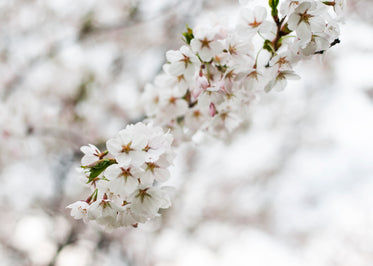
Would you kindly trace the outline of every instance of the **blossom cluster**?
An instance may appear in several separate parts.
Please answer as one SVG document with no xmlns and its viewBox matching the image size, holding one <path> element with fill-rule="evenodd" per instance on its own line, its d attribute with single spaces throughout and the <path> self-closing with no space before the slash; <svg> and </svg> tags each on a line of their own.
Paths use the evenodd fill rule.
<svg viewBox="0 0 373 266">
<path fill-rule="evenodd" d="M 143 95 L 143 103 L 147 116 L 157 124 L 173 130 L 176 139 L 189 139 L 198 131 L 204 131 L 219 137 L 228 136 L 246 120 L 252 104 L 263 92 L 269 92 L 273 90 L 281 91 L 287 86 L 287 80 L 300 78 L 294 71 L 294 67 L 299 61 L 307 59 L 316 54 L 321 54 L 339 41 L 338 15 L 342 12 L 344 0 L 329 1 L 302 0 L 298 1 L 284 0 L 281 4 L 277 1 L 269 1 L 271 13 L 265 7 L 259 6 L 252 8 L 247 5 L 241 8 L 240 17 L 236 26 L 228 28 L 224 25 L 198 25 L 184 33 L 186 43 L 180 49 L 168 51 L 166 55 L 167 61 L 163 68 L 164 72 L 159 75 L 152 84 L 148 84 Z"/>
<path fill-rule="evenodd" d="M 92 194 L 86 201 L 79 201 L 68 206 L 75 218 L 95 221 L 108 228 L 132 225 L 145 222 L 157 215 L 160 208 L 167 208 L 171 205 L 167 189 L 154 185 L 168 180 L 169 174 L 167 168 L 171 165 L 173 156 L 171 146 L 190 139 L 200 130 L 223 138 L 229 135 L 248 119 L 249 108 L 260 95 L 274 90 L 281 91 L 287 86 L 287 80 L 300 78 L 295 72 L 294 67 L 298 62 L 322 53 L 339 42 L 339 34 L 338 21 L 344 5 L 344 0 L 328 1 L 304 0 L 295 1 L 285 0 L 280 5 L 279 0 L 269 0 L 269 10 L 260 6 L 251 8 L 242 0 L 243 5 L 238 23 L 230 29 L 224 25 L 197 26 L 192 29 L 188 27 L 184 34 L 185 44 L 180 49 L 168 51 L 166 55 L 167 62 L 163 67 L 164 72 L 157 76 L 154 83 L 147 85 L 143 94 L 142 101 L 147 117 L 148 125 L 140 123 L 128 126 L 114 138 L 107 141 L 107 151 L 102 153 L 93 145 L 81 147 L 84 154 L 82 164 L 87 171 L 88 182 L 95 188 Z M 169 129 L 173 133 L 164 133 L 163 129 Z M 109 152 L 114 158 L 105 158 Z"/>
<path fill-rule="evenodd" d="M 169 195 L 168 187 L 159 185 L 167 180 L 170 175 L 168 168 L 172 163 L 174 155 L 171 146 L 174 139 L 170 133 L 166 133 L 159 127 L 155 127 L 151 124 L 138 123 L 134 125 L 129 125 L 106 143 L 107 151 L 102 152 L 95 146 L 91 144 L 80 148 L 84 155 L 81 161 L 82 166 L 86 171 L 86 176 L 92 189 L 92 194 L 84 201 L 78 201 L 67 206 L 71 211 L 72 216 L 76 219 L 93 220 L 108 229 L 131 225 L 135 226 L 157 216 L 160 208 L 167 208 L 171 205 Z"/>
</svg>

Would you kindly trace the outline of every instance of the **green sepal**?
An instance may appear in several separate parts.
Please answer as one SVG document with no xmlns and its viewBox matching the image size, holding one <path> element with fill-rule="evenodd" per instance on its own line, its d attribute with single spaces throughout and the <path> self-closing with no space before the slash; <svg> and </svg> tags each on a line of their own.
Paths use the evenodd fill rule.
<svg viewBox="0 0 373 266">
<path fill-rule="evenodd" d="M 183 124 L 183 123 L 185 119 L 185 117 L 184 116 L 180 116 L 176 118 L 176 122 L 180 125 Z"/>
<path fill-rule="evenodd" d="M 269 40 L 265 40 L 263 47 L 263 49 L 264 49 L 270 52 L 272 55 L 275 54 L 275 48 L 273 47 L 273 43 Z"/>
<path fill-rule="evenodd" d="M 216 67 L 218 70 L 219 71 L 223 73 L 225 73 L 228 68 L 229 67 L 225 64 L 223 65 L 216 65 Z"/>
<path fill-rule="evenodd" d="M 335 1 L 322 1 L 323 4 L 330 6 L 335 6 Z"/>
<path fill-rule="evenodd" d="M 89 183 L 91 182 L 97 177 L 108 167 L 113 164 L 117 163 L 115 159 L 102 159 L 92 164 L 94 165 L 82 166 L 82 168 L 87 169 L 88 169 L 89 174 L 87 183 Z"/>
<path fill-rule="evenodd" d="M 187 31 L 181 34 L 183 35 L 185 39 L 184 40 L 189 46 L 191 41 L 193 38 L 194 40 L 193 30 L 191 28 L 190 29 L 188 25 L 186 25 L 187 29 Z"/>
<path fill-rule="evenodd" d="M 289 34 L 293 31 L 288 28 L 288 23 L 284 23 L 286 24 L 281 28 L 281 35 L 284 36 Z"/>
</svg>

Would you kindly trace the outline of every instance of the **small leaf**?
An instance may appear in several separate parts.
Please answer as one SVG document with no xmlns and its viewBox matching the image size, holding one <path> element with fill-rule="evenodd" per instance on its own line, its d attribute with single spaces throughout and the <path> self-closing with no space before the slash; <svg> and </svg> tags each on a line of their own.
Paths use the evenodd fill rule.
<svg viewBox="0 0 373 266">
<path fill-rule="evenodd" d="M 330 6 L 335 6 L 335 1 L 322 1 L 323 4 Z"/>
<path fill-rule="evenodd" d="M 268 51 L 272 54 L 275 54 L 275 50 L 273 46 L 273 43 L 269 40 L 265 40 L 263 47 L 263 49 L 267 50 Z"/>
<path fill-rule="evenodd" d="M 92 182 L 95 178 L 99 176 L 106 168 L 113 164 L 118 163 L 113 159 L 103 159 L 98 161 L 92 166 L 90 166 L 84 167 L 89 169 L 88 183 Z"/>
<path fill-rule="evenodd" d="M 187 31 L 181 34 L 185 37 L 184 41 L 189 45 L 192 39 L 194 39 L 193 31 L 187 24 Z"/>
</svg>

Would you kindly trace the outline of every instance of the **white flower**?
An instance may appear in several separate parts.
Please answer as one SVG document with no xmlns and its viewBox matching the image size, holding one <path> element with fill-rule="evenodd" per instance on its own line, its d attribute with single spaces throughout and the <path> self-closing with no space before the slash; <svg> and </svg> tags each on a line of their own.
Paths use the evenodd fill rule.
<svg viewBox="0 0 373 266">
<path fill-rule="evenodd" d="M 242 26 L 250 31 L 254 33 L 258 32 L 263 33 L 265 33 L 272 29 L 271 23 L 267 20 L 266 22 L 267 12 L 266 8 L 259 6 L 258 6 L 253 9 L 243 8 L 240 13 L 241 22 L 241 26 Z"/>
<path fill-rule="evenodd" d="M 278 70 L 290 70 L 292 69 L 292 65 L 293 59 L 291 56 L 291 54 L 286 51 L 287 52 L 283 52 L 276 55 L 270 60 L 269 64 L 271 67 L 275 67 Z"/>
<path fill-rule="evenodd" d="M 147 163 L 149 161 L 153 162 L 159 159 L 160 156 L 165 153 L 170 151 L 173 140 L 173 136 L 169 132 L 165 133 L 161 127 L 154 127 L 151 123 L 146 126 L 146 132 L 144 132 L 148 137 L 148 141 L 146 146 L 145 149 L 146 155 L 146 159 Z"/>
<path fill-rule="evenodd" d="M 279 10 L 282 15 L 284 16 L 288 16 L 292 13 L 293 13 L 296 8 L 302 3 L 308 0 L 284 0 L 286 1 L 281 1 Z"/>
<path fill-rule="evenodd" d="M 318 35 L 313 35 L 311 40 L 305 47 L 300 49 L 303 55 L 308 56 L 315 54 L 315 52 L 319 52 L 320 51 L 322 52 L 328 49 L 330 45 L 330 44 L 326 35 L 321 33 Z"/>
<path fill-rule="evenodd" d="M 218 35 L 213 28 L 205 28 L 199 27 L 201 28 L 195 28 L 193 32 L 194 34 L 194 38 L 191 42 L 190 44 L 193 51 L 197 53 L 203 61 L 208 62 L 215 56 L 221 53 L 223 49 L 223 45 L 217 39 L 217 35 Z"/>
<path fill-rule="evenodd" d="M 170 176 L 170 172 L 167 168 L 172 164 L 172 156 L 167 156 L 167 154 L 166 154 L 162 156 L 157 161 L 153 162 L 146 162 L 143 166 L 144 171 L 142 172 L 141 179 L 141 184 L 147 185 L 148 184 L 152 184 L 154 180 L 158 181 L 159 182 L 164 182 L 168 180 Z"/>
<path fill-rule="evenodd" d="M 167 124 L 170 120 L 175 119 L 180 116 L 184 115 L 188 108 L 188 103 L 184 98 L 183 100 L 183 95 L 178 94 L 178 90 L 174 90 L 170 89 L 172 90 L 162 92 L 160 96 L 159 112 L 157 113 L 156 122 L 158 124 Z"/>
<path fill-rule="evenodd" d="M 129 166 L 127 165 L 132 165 L 139 166 L 144 163 L 146 157 L 146 153 L 144 150 L 147 144 L 147 139 L 145 135 L 138 132 L 137 125 L 128 125 L 125 129 L 120 131 L 117 136 L 113 138 L 108 140 L 106 144 L 109 152 L 114 155 L 119 164 Z"/>
<path fill-rule="evenodd" d="M 107 181 L 106 186 L 110 191 L 117 195 L 126 196 L 132 193 L 137 187 L 139 183 L 139 179 L 141 174 L 141 171 L 135 167 L 131 167 L 121 166 L 117 164 L 113 164 L 105 170 L 104 175 L 109 181 Z"/>
<path fill-rule="evenodd" d="M 254 48 L 252 42 L 251 44 L 251 40 L 240 35 L 237 34 L 231 35 L 226 39 L 225 46 L 225 50 L 228 52 L 225 54 L 229 56 L 223 56 L 221 62 L 222 60 L 222 64 L 226 64 L 239 65 L 245 66 L 254 64 L 253 63 L 253 53 Z"/>
<path fill-rule="evenodd" d="M 242 88 L 247 91 L 254 91 L 260 89 L 263 85 L 265 79 L 264 74 L 260 71 L 256 70 L 258 69 L 250 68 L 252 69 L 247 69 L 247 71 L 245 72 L 241 72 L 239 75 L 240 79 L 242 76 Z"/>
<path fill-rule="evenodd" d="M 299 61 L 320 51 L 326 50 L 339 37 L 338 19 L 330 13 L 333 7 L 338 14 L 344 5 L 344 0 L 329 1 L 325 2 L 313 0 L 282 0 L 279 17 L 282 25 L 277 25 L 269 15 L 266 8 L 243 9 L 240 14 L 239 25 L 228 30 L 221 28 L 196 27 L 193 32 L 194 36 L 189 46 L 183 46 L 178 50 L 168 51 L 166 55 L 168 63 L 163 67 L 165 72 L 157 77 L 153 83 L 146 86 L 142 101 L 147 117 L 147 124 L 141 123 L 129 125 L 106 143 L 114 164 L 108 167 L 100 174 L 100 178 L 91 182 L 95 190 L 94 199 L 101 199 L 90 204 L 82 201 L 68 205 L 75 219 L 91 219 L 108 228 L 115 228 L 121 226 L 135 226 L 139 223 L 143 223 L 157 216 L 160 208 L 168 208 L 171 204 L 167 188 L 159 187 L 159 183 L 167 181 L 170 176 L 169 168 L 172 164 L 174 153 L 171 147 L 186 141 L 198 139 L 202 131 L 225 139 L 246 120 L 249 108 L 258 96 L 272 90 L 283 90 L 287 84 L 287 79 L 299 79 L 292 67 Z M 82 162 L 86 170 L 92 171 L 92 165 L 106 156 L 107 152 L 102 153 L 92 144 L 80 148 L 84 154 Z M 263 44 L 270 45 L 270 41 L 277 42 L 273 49 L 265 49 Z M 246 5 L 249 0 L 239 0 Z M 164 128 L 170 130 L 165 133 Z"/>
<path fill-rule="evenodd" d="M 170 89 L 171 88 L 178 95 L 185 95 L 186 92 L 190 85 L 194 83 L 194 78 L 189 78 L 187 79 L 183 74 L 179 76 L 175 76 L 167 74 L 168 73 L 165 73 L 161 74 L 157 77 L 156 78 L 154 82 L 155 85 L 157 90 L 162 91 L 166 91 Z"/>
<path fill-rule="evenodd" d="M 83 146 L 79 149 L 84 153 L 84 155 L 81 160 L 81 164 L 82 166 L 86 166 L 96 162 L 104 157 L 105 153 L 101 153 L 99 149 L 95 146 L 91 144 L 88 144 L 88 146 Z"/>
<path fill-rule="evenodd" d="M 142 186 L 130 195 L 129 199 L 131 203 L 131 210 L 134 218 L 140 222 L 144 222 L 156 216 L 160 208 L 167 208 L 171 206 L 171 202 L 168 194 L 166 189 L 157 187 L 148 187 Z"/>
<path fill-rule="evenodd" d="M 193 132 L 195 132 L 199 129 L 204 127 L 203 126 L 208 120 L 209 119 L 208 114 L 208 106 L 201 106 L 200 104 L 196 104 L 198 105 L 188 111 L 185 116 L 184 122 L 186 127 Z"/>
<path fill-rule="evenodd" d="M 118 212 L 124 211 L 122 210 L 124 209 L 120 207 L 112 201 L 107 199 L 104 199 L 96 201 L 89 206 L 88 211 L 88 217 L 90 220 L 94 220 L 99 224 L 106 226 L 110 228 L 114 228 L 119 226 L 117 219 Z"/>
<path fill-rule="evenodd" d="M 164 78 L 160 79 L 157 79 L 157 83 L 156 86 L 152 85 L 147 85 L 144 93 L 142 99 L 142 103 L 148 117 L 152 117 L 156 118 L 152 121 L 156 123 L 156 124 L 161 125 L 168 124 L 170 120 L 184 114 L 188 108 L 188 104 L 183 97 L 186 93 L 187 89 L 190 85 L 185 86 L 180 83 L 175 81 L 172 76 L 168 75 L 160 75 Z"/>
<path fill-rule="evenodd" d="M 240 100 L 235 97 L 228 101 L 227 101 L 223 103 L 217 107 L 217 115 L 214 116 L 212 122 L 212 127 L 215 135 L 219 135 L 223 134 L 224 135 L 231 132 L 237 128 L 242 122 L 243 121 L 242 117 L 239 116 L 237 111 L 236 108 L 240 109 L 239 108 L 239 101 Z"/>
<path fill-rule="evenodd" d="M 289 17 L 288 22 L 288 28 L 291 30 L 295 30 L 298 38 L 302 41 L 302 43 L 306 44 L 311 41 L 312 36 L 314 32 L 322 32 L 325 27 L 326 27 L 326 23 L 322 16 L 320 16 L 320 11 L 316 8 L 317 6 L 315 2 L 311 2 L 307 1 L 299 5 Z"/>
<path fill-rule="evenodd" d="M 183 45 L 180 49 L 175 51 L 173 50 L 167 52 L 166 55 L 167 60 L 170 64 L 163 65 L 165 72 L 170 74 L 174 76 L 182 76 L 188 79 L 192 78 L 198 71 L 201 64 L 197 56 L 191 51 L 189 47 Z"/>
<path fill-rule="evenodd" d="M 89 207 L 89 205 L 87 202 L 83 201 L 77 201 L 67 206 L 66 208 L 71 208 L 71 217 L 72 215 L 74 219 L 83 219 L 86 223 L 87 221 L 87 211 Z"/>
<path fill-rule="evenodd" d="M 274 89 L 278 91 L 281 91 L 286 87 L 287 83 L 287 79 L 296 80 L 301 78 L 293 71 L 291 70 L 286 70 L 282 71 L 278 71 L 278 72 L 275 78 L 268 83 L 264 89 L 266 93 Z"/>
<path fill-rule="evenodd" d="M 126 205 L 123 211 L 118 213 L 116 223 L 120 226 L 127 226 L 136 225 L 138 221 L 133 217 L 130 207 L 130 205 Z"/>
</svg>

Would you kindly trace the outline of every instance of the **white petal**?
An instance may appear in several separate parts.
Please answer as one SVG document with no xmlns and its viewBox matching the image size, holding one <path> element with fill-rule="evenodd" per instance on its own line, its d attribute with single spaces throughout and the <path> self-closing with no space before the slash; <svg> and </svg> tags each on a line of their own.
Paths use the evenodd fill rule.
<svg viewBox="0 0 373 266">
<path fill-rule="evenodd" d="M 120 141 L 116 138 L 112 138 L 114 139 L 109 139 L 106 143 L 107 148 L 110 153 L 114 155 L 115 155 L 119 152 L 121 151 L 122 147 Z"/>
<path fill-rule="evenodd" d="M 274 90 L 279 91 L 283 91 L 285 88 L 287 84 L 287 82 L 286 78 L 280 78 L 282 79 L 277 79 L 273 88 Z"/>
<path fill-rule="evenodd" d="M 297 35 L 297 36 L 302 42 L 303 43 L 309 43 L 312 37 L 311 28 L 310 30 L 310 25 L 304 22 L 301 22 L 298 26 L 296 31 Z"/>
<path fill-rule="evenodd" d="M 214 55 L 213 51 L 210 49 L 205 47 L 199 51 L 199 55 L 202 60 L 206 62 L 209 62 Z"/>
<path fill-rule="evenodd" d="M 266 93 L 270 92 L 275 85 L 275 81 L 276 82 L 274 78 L 273 80 L 272 80 L 265 86 L 264 90 Z"/>
<path fill-rule="evenodd" d="M 295 30 L 297 27 L 300 20 L 300 16 L 298 14 L 294 13 L 293 13 L 289 16 L 288 21 L 288 28 L 291 30 Z"/>
<path fill-rule="evenodd" d="M 300 4 L 295 10 L 295 12 L 302 14 L 304 13 L 312 7 L 311 2 L 304 2 Z"/>
<path fill-rule="evenodd" d="M 170 176 L 170 173 L 168 169 L 166 169 L 160 168 L 156 170 L 156 175 L 155 179 L 159 182 L 164 182 L 168 180 Z"/>
<path fill-rule="evenodd" d="M 166 52 L 166 58 L 168 62 L 173 62 L 181 60 L 183 57 L 180 51 L 171 50 Z"/>
<path fill-rule="evenodd" d="M 326 27 L 326 23 L 324 19 L 320 16 L 315 16 L 310 19 L 310 25 L 312 32 L 320 32 L 324 31 Z"/>
<path fill-rule="evenodd" d="M 197 53 L 201 48 L 201 43 L 198 39 L 195 39 L 191 40 L 191 41 L 190 45 L 193 51 Z"/>
<path fill-rule="evenodd" d="M 257 6 L 254 10 L 254 14 L 255 18 L 258 22 L 261 22 L 265 20 L 267 15 L 267 11 L 266 8 L 265 8 L 261 6 Z"/>
<path fill-rule="evenodd" d="M 114 164 L 112 165 L 111 165 L 104 171 L 104 175 L 107 179 L 112 180 L 116 178 L 120 175 L 122 171 L 119 166 L 120 165 Z"/>
<path fill-rule="evenodd" d="M 185 69 L 185 63 L 181 61 L 176 61 L 168 66 L 165 70 L 167 70 L 167 74 L 168 73 L 174 76 L 178 76 L 184 73 Z"/>
<path fill-rule="evenodd" d="M 84 153 L 85 154 L 93 154 L 94 152 L 94 148 L 93 150 L 91 146 L 82 146 L 80 149 L 80 151 Z"/>
<path fill-rule="evenodd" d="M 301 77 L 294 72 L 295 71 L 289 70 L 287 71 L 282 71 L 282 74 L 287 78 L 285 79 L 295 80 L 299 80 L 300 78 Z"/>
<path fill-rule="evenodd" d="M 312 55 L 316 52 L 317 48 L 316 43 L 313 41 L 312 41 L 308 43 L 305 48 L 301 49 L 302 54 L 306 56 L 308 56 Z"/>
</svg>

